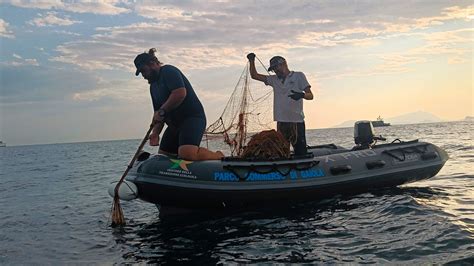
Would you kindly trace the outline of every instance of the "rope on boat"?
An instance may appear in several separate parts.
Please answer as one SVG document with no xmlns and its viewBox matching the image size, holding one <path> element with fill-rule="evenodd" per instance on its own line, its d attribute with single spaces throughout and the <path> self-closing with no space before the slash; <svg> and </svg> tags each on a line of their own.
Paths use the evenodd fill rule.
<svg viewBox="0 0 474 266">
<path fill-rule="evenodd" d="M 280 164 L 274 163 L 267 165 L 253 165 L 253 164 L 246 166 L 224 165 L 223 168 L 229 171 L 235 175 L 240 181 L 244 181 L 248 179 L 248 178 L 252 172 L 259 174 L 268 174 L 273 172 L 277 172 L 282 176 L 288 176 L 292 170 L 303 171 L 308 170 L 319 164 L 321 161 L 313 160 L 308 162 L 302 162 L 282 163 Z M 241 176 L 239 173 L 237 168 L 240 168 L 246 170 L 245 176 Z M 288 171 L 282 171 L 281 168 L 288 168 Z M 269 170 L 263 170 L 260 168 L 269 168 Z"/>
<path fill-rule="evenodd" d="M 427 153 L 428 149 L 427 148 L 428 144 L 421 144 L 423 145 L 419 145 L 410 147 L 399 148 L 390 150 L 385 150 L 381 152 L 384 153 L 390 156 L 391 157 L 396 159 L 401 162 L 406 160 L 406 154 L 415 153 L 423 155 Z M 392 152 L 398 151 L 402 154 L 402 158 Z"/>
</svg>

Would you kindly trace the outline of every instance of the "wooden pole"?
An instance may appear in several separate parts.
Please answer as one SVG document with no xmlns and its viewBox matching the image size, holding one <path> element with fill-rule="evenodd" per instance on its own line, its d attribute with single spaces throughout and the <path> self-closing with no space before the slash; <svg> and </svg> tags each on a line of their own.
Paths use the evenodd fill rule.
<svg viewBox="0 0 474 266">
<path fill-rule="evenodd" d="M 120 199 L 118 195 L 119 188 L 129 171 L 133 166 L 134 162 L 135 162 L 144 146 L 149 138 L 149 137 L 154 126 L 153 122 L 149 128 L 144 138 L 140 144 L 134 156 L 127 167 L 121 178 L 115 187 L 114 194 L 114 198 L 111 213 L 112 222 L 111 226 L 113 227 L 118 226 L 122 226 L 126 224 L 122 209 L 120 205 Z"/>
</svg>

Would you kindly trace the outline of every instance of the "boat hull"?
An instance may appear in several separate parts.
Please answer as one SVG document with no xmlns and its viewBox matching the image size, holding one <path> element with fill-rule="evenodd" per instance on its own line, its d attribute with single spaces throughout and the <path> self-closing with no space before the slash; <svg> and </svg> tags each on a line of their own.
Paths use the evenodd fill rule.
<svg viewBox="0 0 474 266">
<path fill-rule="evenodd" d="M 447 153 L 435 145 L 416 141 L 406 143 L 384 144 L 369 150 L 348 150 L 335 146 L 326 145 L 310 149 L 312 156 L 290 160 L 259 162 L 232 160 L 191 162 L 161 156 L 154 156 L 138 163 L 127 177 L 128 181 L 135 183 L 138 189 L 138 198 L 167 208 L 202 209 L 242 208 L 260 206 L 277 206 L 283 203 L 303 202 L 325 198 L 340 194 L 354 194 L 379 188 L 392 187 L 433 177 L 438 173 L 448 158 Z"/>
<path fill-rule="evenodd" d="M 383 127 L 392 125 L 390 123 L 386 123 L 383 121 L 371 121 L 371 122 L 374 128 L 375 127 Z"/>
</svg>

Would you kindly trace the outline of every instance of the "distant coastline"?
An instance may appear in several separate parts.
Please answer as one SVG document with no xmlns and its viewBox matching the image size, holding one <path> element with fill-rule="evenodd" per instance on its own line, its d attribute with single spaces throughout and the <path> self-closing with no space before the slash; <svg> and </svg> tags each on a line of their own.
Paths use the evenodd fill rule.
<svg viewBox="0 0 474 266">
<path fill-rule="evenodd" d="M 417 122 L 397 123 L 391 123 L 391 126 L 413 125 L 416 124 L 426 124 L 445 123 L 465 122 L 474 122 L 474 117 L 469 119 L 453 120 L 433 121 L 423 121 Z M 356 122 L 361 120 L 349 120 L 335 126 L 327 127 L 330 128 L 335 128 L 333 129 L 340 128 L 352 128 Z"/>
<path fill-rule="evenodd" d="M 8 147 L 28 146 L 45 145 L 71 145 L 81 143 L 88 143 L 107 142 L 111 142 L 132 141 L 137 142 L 137 146 L 140 140 L 141 139 L 137 137 L 136 139 L 132 138 L 114 139 L 107 139 L 85 140 L 70 141 L 60 142 L 54 142 L 32 143 L 21 143 L 9 142 Z M 411 123 L 402 123 L 390 124 L 393 126 L 405 125 L 414 124 L 421 124 L 440 123 L 444 123 L 467 122 L 474 122 L 474 116 L 467 116 L 463 119 L 459 120 L 444 121 L 440 121 L 436 122 L 426 121 Z M 336 126 L 316 128 L 307 128 L 306 131 L 315 130 L 331 129 L 344 128 L 353 128 L 356 120 L 350 120 L 340 124 Z M 203 145 L 205 145 L 203 141 Z"/>
<path fill-rule="evenodd" d="M 392 125 L 413 124 L 426 123 L 449 122 L 440 118 L 433 114 L 427 112 L 421 111 L 414 112 L 405 114 L 385 119 L 383 121 L 388 124 Z M 345 121 L 332 127 L 336 128 L 343 127 L 352 127 L 356 121 L 361 120 L 372 120 L 361 117 L 363 118 L 356 120 L 351 120 Z"/>
</svg>

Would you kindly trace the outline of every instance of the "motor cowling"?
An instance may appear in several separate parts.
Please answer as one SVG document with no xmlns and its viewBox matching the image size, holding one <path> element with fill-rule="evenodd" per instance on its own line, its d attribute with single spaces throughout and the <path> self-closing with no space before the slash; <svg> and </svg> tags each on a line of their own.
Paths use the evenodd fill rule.
<svg viewBox="0 0 474 266">
<path fill-rule="evenodd" d="M 354 138 L 355 144 L 359 145 L 363 147 L 369 147 L 374 141 L 375 136 L 374 133 L 373 127 L 371 122 L 366 120 L 362 120 L 364 121 L 357 121 L 354 126 Z"/>
</svg>

